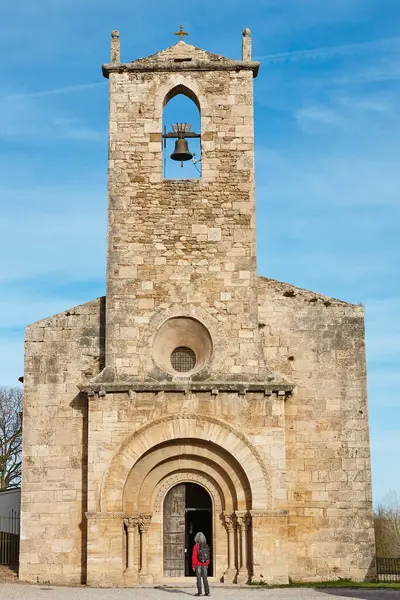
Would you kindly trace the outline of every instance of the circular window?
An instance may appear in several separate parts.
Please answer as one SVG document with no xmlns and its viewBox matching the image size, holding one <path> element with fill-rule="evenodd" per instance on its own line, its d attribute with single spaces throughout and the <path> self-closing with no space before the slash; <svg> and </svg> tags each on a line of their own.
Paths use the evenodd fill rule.
<svg viewBox="0 0 400 600">
<path fill-rule="evenodd" d="M 178 347 L 172 352 L 171 357 L 171 364 L 174 370 L 178 372 L 187 372 L 191 370 L 195 367 L 196 363 L 196 356 L 194 352 L 190 348 L 184 347 Z"/>
<path fill-rule="evenodd" d="M 178 316 L 167 319 L 159 328 L 155 336 L 153 343 L 153 358 L 158 367 L 164 371 L 176 377 L 189 377 L 203 370 L 210 362 L 213 350 L 211 337 L 206 327 L 199 321 L 190 317 L 183 317 Z"/>
</svg>

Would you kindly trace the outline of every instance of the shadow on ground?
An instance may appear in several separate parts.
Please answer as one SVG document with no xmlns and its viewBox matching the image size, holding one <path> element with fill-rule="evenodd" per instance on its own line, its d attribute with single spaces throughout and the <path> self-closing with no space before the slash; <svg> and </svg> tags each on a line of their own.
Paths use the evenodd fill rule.
<svg viewBox="0 0 400 600">
<path fill-rule="evenodd" d="M 194 596 L 195 592 L 195 591 L 190 592 L 180 588 L 176 587 L 161 586 L 157 586 L 155 589 L 170 593 L 178 593 L 185 594 L 190 596 Z"/>
</svg>

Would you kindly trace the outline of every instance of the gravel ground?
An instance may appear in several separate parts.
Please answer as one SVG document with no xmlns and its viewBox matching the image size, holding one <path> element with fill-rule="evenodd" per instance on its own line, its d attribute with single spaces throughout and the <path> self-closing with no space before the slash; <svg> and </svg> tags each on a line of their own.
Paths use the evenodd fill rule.
<svg viewBox="0 0 400 600">
<path fill-rule="evenodd" d="M 194 597 L 195 588 L 165 586 L 157 588 L 144 587 L 108 589 L 54 587 L 42 585 L 38 586 L 19 583 L 0 583 L 0 600 L 7 600 L 184 600 L 187 596 Z M 214 586 L 211 590 L 212 597 L 217 600 L 339 600 L 340 598 L 358 600 L 400 600 L 400 590 L 380 589 L 368 589 L 328 588 L 324 589 L 298 588 L 263 589 L 236 587 L 220 587 Z"/>
<path fill-rule="evenodd" d="M 1 565 L 0 566 L 0 587 L 3 582 L 11 583 L 17 581 L 17 567 L 12 567 Z"/>
</svg>

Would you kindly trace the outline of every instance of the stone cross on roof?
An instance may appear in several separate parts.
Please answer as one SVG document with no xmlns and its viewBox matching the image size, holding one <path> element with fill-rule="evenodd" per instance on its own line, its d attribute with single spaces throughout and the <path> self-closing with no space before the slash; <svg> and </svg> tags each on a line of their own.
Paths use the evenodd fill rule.
<svg viewBox="0 0 400 600">
<path fill-rule="evenodd" d="M 180 37 L 180 41 L 182 41 L 182 37 L 190 34 L 187 32 L 183 31 L 183 28 L 182 23 L 178 32 L 174 32 L 173 35 L 179 35 Z"/>
</svg>

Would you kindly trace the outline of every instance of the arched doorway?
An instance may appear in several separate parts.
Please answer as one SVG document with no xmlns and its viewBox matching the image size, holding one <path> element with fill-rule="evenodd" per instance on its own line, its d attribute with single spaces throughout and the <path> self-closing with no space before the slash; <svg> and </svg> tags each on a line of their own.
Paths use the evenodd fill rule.
<svg viewBox="0 0 400 600">
<path fill-rule="evenodd" d="M 164 576 L 171 577 L 193 576 L 191 561 L 192 552 L 194 544 L 194 538 L 197 532 L 202 531 L 206 537 L 211 553 L 211 562 L 209 568 L 209 576 L 213 575 L 212 547 L 213 543 L 213 521 L 212 500 L 206 489 L 195 483 L 190 482 L 179 484 L 170 489 L 164 500 L 163 511 L 163 552 Z"/>
</svg>

